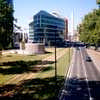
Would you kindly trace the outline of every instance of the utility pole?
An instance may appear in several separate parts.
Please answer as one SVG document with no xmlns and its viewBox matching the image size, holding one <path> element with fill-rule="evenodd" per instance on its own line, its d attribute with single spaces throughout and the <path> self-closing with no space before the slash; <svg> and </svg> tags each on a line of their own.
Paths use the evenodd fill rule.
<svg viewBox="0 0 100 100">
<path fill-rule="evenodd" d="M 55 34 L 55 78 L 57 82 L 57 58 L 56 55 L 57 57 L 56 52 L 56 31 Z"/>
<path fill-rule="evenodd" d="M 56 52 L 57 54 L 56 49 L 56 31 L 55 33 L 55 96 L 57 96 L 57 55 Z"/>
</svg>

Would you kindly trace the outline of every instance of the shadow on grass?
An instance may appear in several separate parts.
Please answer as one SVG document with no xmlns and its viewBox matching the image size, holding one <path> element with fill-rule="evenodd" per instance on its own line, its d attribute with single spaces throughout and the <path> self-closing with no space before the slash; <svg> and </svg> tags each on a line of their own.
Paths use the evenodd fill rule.
<svg viewBox="0 0 100 100">
<path fill-rule="evenodd" d="M 64 78 L 63 76 L 58 76 L 57 79 L 58 79 L 57 83 L 57 87 L 55 84 L 55 77 L 42 78 L 42 79 L 39 78 L 27 80 L 22 81 L 20 85 L 9 85 L 11 84 L 3 86 L 0 88 L 0 92 L 1 96 L 0 95 L 0 100 L 54 100 L 58 99 L 56 98 L 58 93 L 56 93 L 55 90 L 58 92 L 59 92 L 60 88 L 63 86 Z"/>
<path fill-rule="evenodd" d="M 5 66 L 5 68 L 1 67 L 0 68 L 0 73 L 5 74 L 20 74 L 26 72 L 31 72 L 29 71 L 36 72 L 43 70 L 41 69 L 43 68 L 44 70 L 43 66 L 42 65 L 52 64 L 55 62 L 53 61 L 47 61 L 38 60 L 34 61 L 19 61 L 9 62 L 5 62 L 1 64 L 0 65 L 1 66 Z M 51 70 L 50 66 L 48 69 L 48 65 L 46 70 L 45 68 L 45 72 L 47 70 Z M 40 65 L 40 67 L 35 66 L 37 65 Z M 10 66 L 9 68 L 7 67 Z"/>
<path fill-rule="evenodd" d="M 8 55 L 5 57 L 12 57 L 12 55 Z"/>
<path fill-rule="evenodd" d="M 52 52 L 45 51 L 45 54 L 52 54 Z"/>
<path fill-rule="evenodd" d="M 49 71 L 55 69 L 51 66 L 50 66 L 43 68 L 43 70 L 41 72 Z"/>
</svg>

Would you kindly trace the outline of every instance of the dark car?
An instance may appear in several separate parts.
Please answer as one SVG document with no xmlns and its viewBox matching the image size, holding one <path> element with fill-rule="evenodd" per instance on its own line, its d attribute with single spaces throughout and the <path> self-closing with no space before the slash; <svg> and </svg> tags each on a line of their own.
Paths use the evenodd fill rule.
<svg viewBox="0 0 100 100">
<path fill-rule="evenodd" d="M 87 56 L 86 57 L 86 61 L 91 62 L 92 61 L 91 57 Z"/>
<path fill-rule="evenodd" d="M 79 50 L 80 50 L 78 46 L 76 49 Z"/>
</svg>

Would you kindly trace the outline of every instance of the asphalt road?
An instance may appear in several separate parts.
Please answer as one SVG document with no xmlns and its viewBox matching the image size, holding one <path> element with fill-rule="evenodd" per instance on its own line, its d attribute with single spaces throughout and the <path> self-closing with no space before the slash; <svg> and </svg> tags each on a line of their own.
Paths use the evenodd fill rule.
<svg viewBox="0 0 100 100">
<path fill-rule="evenodd" d="M 86 60 L 86 56 L 88 56 L 88 55 L 84 47 L 79 47 L 79 50 L 75 49 L 74 52 L 72 61 L 68 74 L 66 78 L 65 84 L 63 89 L 60 93 L 59 98 L 59 100 L 100 100 L 100 73 L 97 69 L 95 65 L 94 65 L 92 61 L 91 62 L 87 61 Z"/>
</svg>

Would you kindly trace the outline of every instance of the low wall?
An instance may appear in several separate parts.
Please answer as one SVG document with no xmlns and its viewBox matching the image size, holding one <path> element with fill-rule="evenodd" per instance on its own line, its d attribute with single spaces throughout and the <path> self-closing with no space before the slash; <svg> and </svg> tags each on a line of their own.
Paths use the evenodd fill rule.
<svg viewBox="0 0 100 100">
<path fill-rule="evenodd" d="M 29 54 L 41 54 L 45 53 L 45 47 L 43 43 L 26 43 L 25 46 L 25 52 Z"/>
<path fill-rule="evenodd" d="M 38 54 L 44 54 L 45 52 L 45 48 L 44 44 L 40 43 L 26 43 L 25 46 L 25 50 L 20 49 L 12 50 L 5 50 L 1 53 L 5 55 L 6 53 L 6 55 L 13 54 L 23 54 L 27 55 Z M 21 45 L 20 44 L 20 46 L 21 46 Z"/>
</svg>

